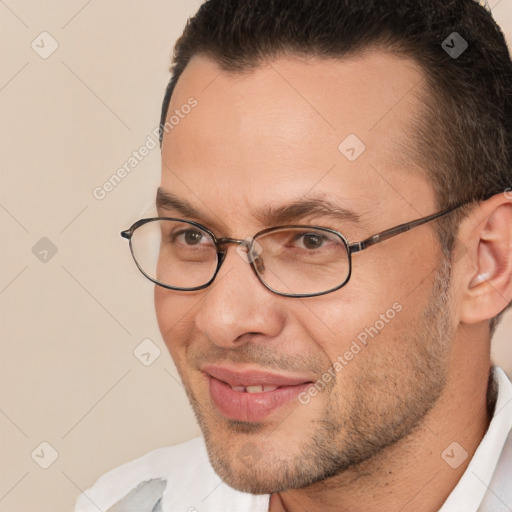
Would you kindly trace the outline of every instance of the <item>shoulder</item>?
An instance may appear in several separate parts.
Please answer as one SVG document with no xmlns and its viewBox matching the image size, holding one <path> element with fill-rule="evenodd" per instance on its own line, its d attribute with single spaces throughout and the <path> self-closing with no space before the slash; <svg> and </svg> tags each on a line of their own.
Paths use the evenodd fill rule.
<svg viewBox="0 0 512 512">
<path fill-rule="evenodd" d="M 100 477 L 93 486 L 82 493 L 77 500 L 75 507 L 75 512 L 97 512 L 98 507 L 102 510 L 108 510 L 136 489 L 142 489 L 141 484 L 148 482 L 179 482 L 181 487 L 189 479 L 193 481 L 197 478 L 203 477 L 208 479 L 208 473 L 214 473 L 209 463 L 204 443 L 202 438 L 198 437 L 189 441 L 173 446 L 156 449 L 111 470 Z M 150 486 L 160 490 L 160 496 L 163 491 L 160 486 Z"/>
<path fill-rule="evenodd" d="M 235 490 L 222 481 L 210 464 L 203 438 L 199 437 L 174 446 L 157 449 L 122 465 L 108 472 L 99 478 L 93 486 L 82 493 L 77 500 L 74 512 L 124 512 L 129 511 L 146 512 L 245 512 L 267 512 L 269 495 L 257 496 Z"/>
</svg>

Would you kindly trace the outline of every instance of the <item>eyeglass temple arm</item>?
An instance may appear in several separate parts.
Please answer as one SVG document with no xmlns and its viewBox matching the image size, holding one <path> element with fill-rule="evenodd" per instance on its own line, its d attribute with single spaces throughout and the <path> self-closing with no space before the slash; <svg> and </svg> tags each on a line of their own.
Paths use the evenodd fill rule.
<svg viewBox="0 0 512 512">
<path fill-rule="evenodd" d="M 444 211 L 439 212 L 435 214 L 417 220 L 402 224 L 393 228 L 383 231 L 368 238 L 360 242 L 356 242 L 349 245 L 350 252 L 353 253 L 361 251 L 376 244 L 417 227 L 448 214 L 464 205 L 461 204 Z"/>
</svg>

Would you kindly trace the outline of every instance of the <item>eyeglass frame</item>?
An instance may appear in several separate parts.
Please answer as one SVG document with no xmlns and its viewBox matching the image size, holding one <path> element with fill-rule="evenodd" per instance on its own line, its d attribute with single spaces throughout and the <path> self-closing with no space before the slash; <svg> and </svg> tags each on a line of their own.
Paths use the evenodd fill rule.
<svg viewBox="0 0 512 512">
<path fill-rule="evenodd" d="M 255 264 L 256 258 L 248 258 L 248 262 L 259 281 L 270 291 L 281 296 L 296 298 L 321 296 L 338 290 L 347 284 L 352 274 L 352 254 L 359 252 L 379 243 L 444 216 L 462 207 L 468 203 L 463 203 L 448 209 L 387 229 L 358 242 L 351 242 L 340 232 L 331 228 L 309 225 L 285 225 L 266 228 L 258 232 L 252 237 L 244 239 L 236 239 L 228 237 L 217 238 L 210 229 L 195 221 L 169 217 L 155 217 L 137 220 L 129 229 L 123 231 L 119 234 L 130 242 L 130 251 L 135 262 L 142 274 L 152 282 L 164 288 L 179 291 L 196 291 L 207 288 L 215 279 L 227 254 L 227 248 L 222 251 L 221 247 L 227 244 L 234 244 L 245 246 L 249 255 L 253 243 L 259 236 L 276 230 L 295 228 L 314 229 L 329 232 L 338 236 L 343 242 L 347 250 L 348 262 L 348 271 L 346 279 L 340 285 L 326 291 L 309 294 L 292 294 L 276 291 L 265 282 L 258 272 Z M 212 278 L 206 284 L 191 288 L 174 287 L 163 283 L 150 276 L 139 263 L 134 253 L 131 239 L 135 230 L 147 223 L 167 220 L 185 222 L 205 231 L 213 240 L 217 254 L 217 266 Z"/>
</svg>

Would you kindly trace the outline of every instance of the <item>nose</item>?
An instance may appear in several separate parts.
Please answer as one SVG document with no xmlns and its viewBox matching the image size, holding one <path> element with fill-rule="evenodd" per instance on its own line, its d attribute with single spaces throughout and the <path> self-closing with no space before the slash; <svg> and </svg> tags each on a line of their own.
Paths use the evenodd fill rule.
<svg viewBox="0 0 512 512">
<path fill-rule="evenodd" d="M 225 348 L 232 348 L 255 336 L 267 338 L 277 337 L 284 327 L 285 315 L 279 301 L 284 303 L 287 299 L 280 297 L 264 287 L 252 270 L 246 259 L 237 253 L 234 246 L 229 246 L 224 261 L 213 283 L 206 290 L 204 299 L 195 317 L 196 326 L 212 343 Z"/>
</svg>

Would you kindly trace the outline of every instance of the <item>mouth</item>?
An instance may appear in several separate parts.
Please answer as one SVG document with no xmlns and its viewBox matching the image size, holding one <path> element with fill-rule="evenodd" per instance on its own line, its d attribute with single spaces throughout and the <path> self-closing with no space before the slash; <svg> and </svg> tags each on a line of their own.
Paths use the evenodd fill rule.
<svg viewBox="0 0 512 512">
<path fill-rule="evenodd" d="M 300 377 L 250 369 L 239 369 L 210 365 L 201 368 L 209 382 L 210 398 L 217 409 L 224 417 L 234 420 L 250 422 L 256 422 L 261 421 L 278 409 L 296 399 L 298 395 L 306 390 L 314 381 L 309 377 Z"/>
<path fill-rule="evenodd" d="M 282 386 L 264 385 L 254 385 L 252 386 L 246 386 L 248 387 L 240 386 L 231 386 L 232 390 L 239 392 L 256 393 L 268 392 L 273 391 L 274 391 Z"/>
</svg>

